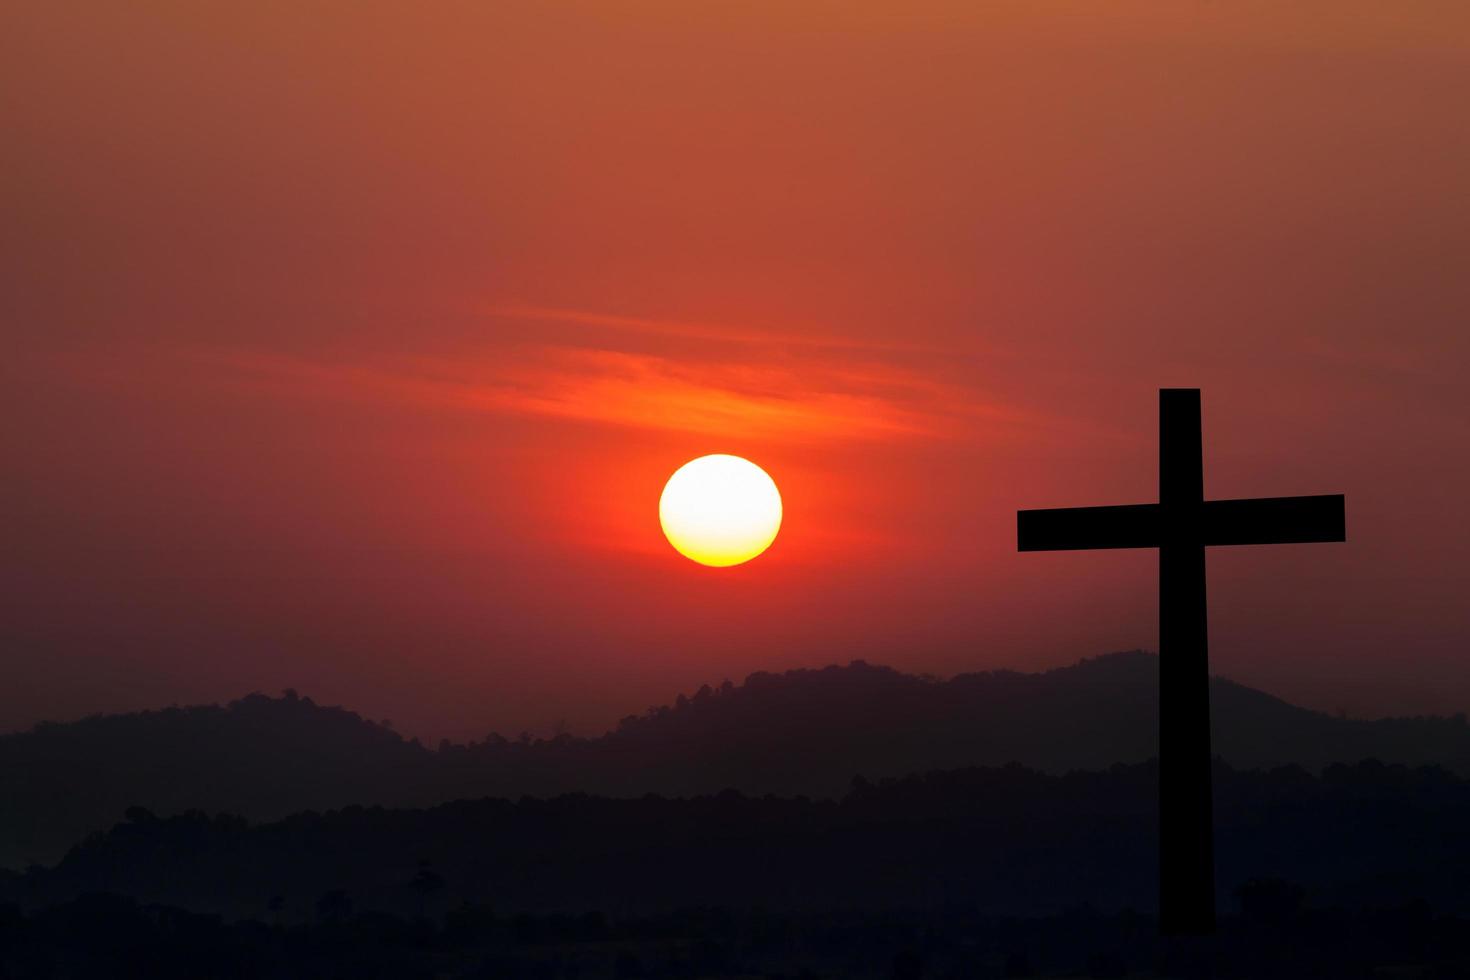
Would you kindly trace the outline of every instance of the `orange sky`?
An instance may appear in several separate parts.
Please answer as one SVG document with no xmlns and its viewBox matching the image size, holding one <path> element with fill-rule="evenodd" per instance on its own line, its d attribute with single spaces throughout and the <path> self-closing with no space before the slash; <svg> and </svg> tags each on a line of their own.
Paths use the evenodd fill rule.
<svg viewBox="0 0 1470 980">
<path fill-rule="evenodd" d="M 1155 642 L 1155 557 L 1148 552 L 1016 555 L 1015 509 L 1154 500 L 1158 386 L 1202 386 L 1209 495 L 1348 494 L 1349 544 L 1219 551 L 1210 557 L 1212 658 L 1216 670 L 1312 706 L 1361 713 L 1464 710 L 1470 703 L 1465 557 L 1469 551 L 1470 315 L 1470 15 L 1461 3 L 442 3 L 68 4 L 19 0 L 0 13 L 0 122 L 6 135 L 0 230 L 5 546 L 1 729 L 52 717 L 297 688 L 430 737 L 601 726 L 708 680 L 862 657 L 924 672 L 1041 667 Z M 750 565 L 718 572 L 679 559 L 658 533 L 657 492 L 678 464 L 707 452 L 737 452 L 767 468 L 784 492 L 787 519 L 774 547 Z"/>
</svg>

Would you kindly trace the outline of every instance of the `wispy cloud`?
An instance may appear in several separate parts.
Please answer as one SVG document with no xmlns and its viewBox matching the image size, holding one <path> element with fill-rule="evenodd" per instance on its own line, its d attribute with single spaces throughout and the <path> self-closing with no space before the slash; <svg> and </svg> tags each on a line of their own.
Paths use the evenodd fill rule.
<svg viewBox="0 0 1470 980">
<path fill-rule="evenodd" d="M 388 398 L 415 405 L 478 412 L 521 414 L 650 429 L 792 440 L 825 439 L 873 440 L 901 437 L 939 437 L 955 433 L 980 417 L 1003 420 L 1012 413 L 974 398 L 973 393 L 902 368 L 867 362 L 828 364 L 817 358 L 788 363 L 753 360 L 671 358 L 595 348 L 538 346 L 478 359 L 405 359 L 343 363 L 238 351 L 208 353 L 210 363 L 233 372 L 238 380 L 326 396 Z"/>
</svg>

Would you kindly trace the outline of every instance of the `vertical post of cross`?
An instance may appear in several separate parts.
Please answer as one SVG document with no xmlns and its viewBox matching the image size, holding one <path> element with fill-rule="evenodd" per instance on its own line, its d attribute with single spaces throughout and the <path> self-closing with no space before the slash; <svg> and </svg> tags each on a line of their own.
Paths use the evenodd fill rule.
<svg viewBox="0 0 1470 980">
<path fill-rule="evenodd" d="M 1210 714 L 1204 541 L 1201 536 L 1203 496 L 1200 393 L 1198 389 L 1162 389 L 1160 393 L 1160 624 L 1159 647 L 1160 699 L 1159 787 L 1160 791 L 1160 925 L 1169 934 L 1206 934 L 1214 931 L 1215 915 Z"/>
</svg>

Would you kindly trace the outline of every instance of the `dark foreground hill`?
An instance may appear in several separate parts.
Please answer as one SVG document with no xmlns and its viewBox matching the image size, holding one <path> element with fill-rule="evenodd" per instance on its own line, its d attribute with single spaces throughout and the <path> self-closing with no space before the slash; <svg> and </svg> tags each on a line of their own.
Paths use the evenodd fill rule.
<svg viewBox="0 0 1470 980">
<path fill-rule="evenodd" d="M 1265 880 L 1244 887 L 1216 938 L 1202 945 L 1159 938 L 1150 917 L 1080 908 L 1044 918 L 985 917 L 959 906 L 939 912 L 834 910 L 817 913 L 780 913 L 758 908 L 701 907 L 652 916 L 501 913 L 487 904 L 461 905 L 439 917 L 352 910 L 342 899 L 311 922 L 284 922 L 273 915 L 234 921 L 107 894 L 89 894 L 51 907 L 24 911 L 0 904 L 0 975 L 10 980 L 201 980 L 318 980 L 326 977 L 359 980 L 840 980 L 998 980 L 1023 977 L 1152 978 L 1168 977 L 1225 980 L 1387 980 L 1394 978 L 1462 980 L 1470 975 L 1470 918 L 1436 914 L 1422 903 L 1375 909 L 1310 909 L 1288 883 Z"/>
<path fill-rule="evenodd" d="M 751 676 L 739 687 L 728 683 L 629 718 L 603 737 L 507 740 L 497 736 L 466 745 L 443 743 L 434 751 L 344 709 L 319 706 L 307 698 L 253 695 L 230 704 L 97 717 L 0 737 L 0 867 L 53 862 L 86 834 L 108 827 L 134 804 L 164 815 L 192 808 L 262 819 L 347 805 L 425 806 L 457 799 L 587 792 L 610 796 L 711 794 L 730 787 L 751 794 L 838 796 L 857 773 L 873 779 L 926 770 L 1016 762 L 1051 773 L 1137 762 L 1155 755 L 1157 734 L 1157 661 L 1151 654 L 1124 652 L 1041 673 L 987 672 L 940 681 L 864 664 Z M 1331 762 L 1367 758 L 1470 772 L 1470 731 L 1462 717 L 1355 721 L 1314 713 L 1220 678 L 1212 686 L 1217 752 L 1240 768 L 1298 764 L 1314 771 Z"/>
<path fill-rule="evenodd" d="M 162 819 L 144 811 L 73 850 L 56 868 L 0 875 L 0 899 L 36 909 L 100 891 L 201 912 L 303 921 L 353 910 L 436 916 L 465 905 L 494 908 L 498 913 L 656 915 L 687 907 L 759 908 L 784 913 L 909 910 L 928 915 L 960 907 L 982 916 L 1057 914 L 1071 908 L 1151 913 L 1156 903 L 1156 766 L 1149 763 L 1055 777 L 1017 766 L 958 770 L 855 785 L 841 800 L 745 796 L 734 792 L 688 799 L 567 796 L 551 799 L 459 801 L 427 809 L 349 808 L 254 825 L 236 817 L 193 813 Z M 1222 901 L 1253 878 L 1290 882 L 1302 901 L 1318 907 L 1388 907 L 1418 900 L 1443 913 L 1470 914 L 1470 782 L 1442 771 L 1366 763 L 1328 767 L 1320 777 L 1295 768 L 1248 772 L 1217 766 L 1218 858 Z"/>
</svg>

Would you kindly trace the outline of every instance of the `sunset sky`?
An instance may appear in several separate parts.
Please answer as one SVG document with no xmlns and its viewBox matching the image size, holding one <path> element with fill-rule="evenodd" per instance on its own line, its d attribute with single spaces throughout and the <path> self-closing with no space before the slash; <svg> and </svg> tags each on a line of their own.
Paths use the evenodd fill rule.
<svg viewBox="0 0 1470 980">
<path fill-rule="evenodd" d="M 14 0 L 0 16 L 0 321 L 4 326 L 0 731 L 85 713 L 217 700 L 290 686 L 427 738 L 601 730 L 621 715 L 748 672 L 865 659 L 938 675 L 993 668 L 1037 669 L 1157 642 L 1155 552 L 1016 554 L 1016 509 L 1156 500 L 1158 387 L 1202 387 L 1208 496 L 1346 493 L 1348 543 L 1216 550 L 1209 557 L 1213 669 L 1322 710 L 1372 715 L 1470 709 L 1470 385 L 1470 8 L 1459 2 L 602 3 L 66 3 Z M 772 549 L 747 565 L 712 570 L 678 556 L 659 533 L 658 492 L 677 466 L 704 453 L 735 453 L 759 463 L 781 487 L 786 518 Z"/>
</svg>

